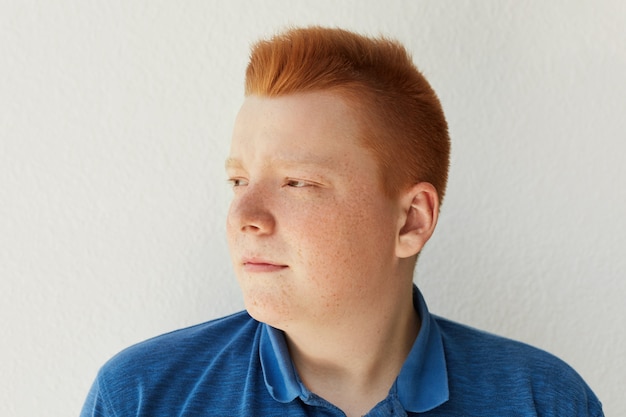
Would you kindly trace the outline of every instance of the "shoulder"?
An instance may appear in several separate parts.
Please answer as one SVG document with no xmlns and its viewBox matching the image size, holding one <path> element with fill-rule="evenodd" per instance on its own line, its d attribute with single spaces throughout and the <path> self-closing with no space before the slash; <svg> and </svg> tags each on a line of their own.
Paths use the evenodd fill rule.
<svg viewBox="0 0 626 417">
<path fill-rule="evenodd" d="M 117 354 L 104 365 L 103 370 L 113 370 L 120 367 L 127 369 L 131 368 L 140 363 L 143 369 L 156 361 L 161 365 L 170 362 L 175 362 L 189 356 L 197 358 L 204 356 L 213 356 L 229 344 L 245 343 L 254 338 L 259 323 L 254 320 L 244 311 L 231 315 L 196 325 L 166 333 L 141 342 L 127 348 Z"/>
<path fill-rule="evenodd" d="M 482 398 L 492 405 L 495 398 L 506 399 L 507 408 L 523 409 L 525 407 L 541 409 L 545 415 L 602 416 L 600 403 L 591 390 L 578 373 L 562 360 L 545 351 L 521 342 L 502 337 L 445 319 L 436 317 L 436 321 L 440 329 L 448 368 L 451 396 L 455 390 L 460 399 L 467 395 L 476 398 Z"/>
<path fill-rule="evenodd" d="M 119 407 L 131 405 L 165 403 L 168 407 L 176 403 L 173 399 L 185 397 L 192 386 L 200 381 L 211 381 L 211 387 L 220 382 L 226 384 L 229 378 L 245 380 L 239 373 L 245 373 L 251 358 L 257 356 L 260 323 L 251 318 L 246 312 L 241 312 L 229 316 L 154 337 L 125 349 L 106 362 L 99 372 L 96 381 L 100 397 L 110 398 L 109 403 L 120 403 Z"/>
<path fill-rule="evenodd" d="M 489 363 L 501 365 L 508 376 L 511 371 L 522 372 L 531 372 L 535 374 L 542 370 L 546 372 L 575 373 L 567 364 L 557 357 L 545 351 L 527 344 L 480 330 L 436 316 L 436 321 L 440 328 L 447 359 L 456 361 L 461 360 L 468 365 Z"/>
<path fill-rule="evenodd" d="M 245 311 L 236 314 L 172 332 L 141 342 L 122 351 L 109 360 L 100 370 L 84 406 L 82 416 L 96 416 L 121 415 L 136 416 L 177 415 L 191 407 L 218 408 L 230 404 L 224 399 L 233 398 L 232 403 L 237 404 L 240 399 L 238 395 L 245 391 L 245 384 L 253 380 L 252 386 L 261 386 L 257 381 L 262 380 L 258 358 L 258 346 L 261 324 L 253 319 Z"/>
</svg>

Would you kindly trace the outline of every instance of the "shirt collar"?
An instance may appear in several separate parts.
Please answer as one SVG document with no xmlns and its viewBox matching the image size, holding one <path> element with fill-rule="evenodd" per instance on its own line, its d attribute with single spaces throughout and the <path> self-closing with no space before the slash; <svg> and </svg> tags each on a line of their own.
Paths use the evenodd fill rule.
<svg viewBox="0 0 626 417">
<path fill-rule="evenodd" d="M 441 334 L 437 323 L 434 318 L 429 312 L 420 291 L 414 285 L 413 294 L 414 305 L 421 319 L 421 326 L 420 331 L 394 385 L 395 390 L 400 402 L 407 412 L 424 412 L 433 409 L 447 401 L 449 397 L 447 372 Z M 290 357 L 283 332 L 263 323 L 260 344 L 260 358 L 266 386 L 269 392 L 276 401 L 287 403 L 298 397 L 308 396 L 309 392 L 300 381 Z"/>
</svg>

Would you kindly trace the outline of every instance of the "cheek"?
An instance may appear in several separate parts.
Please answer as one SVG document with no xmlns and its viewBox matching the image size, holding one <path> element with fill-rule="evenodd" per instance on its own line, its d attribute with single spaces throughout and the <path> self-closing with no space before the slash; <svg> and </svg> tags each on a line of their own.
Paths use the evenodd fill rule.
<svg viewBox="0 0 626 417">
<path fill-rule="evenodd" d="M 234 228 L 233 230 L 232 219 L 232 202 L 229 206 L 226 217 L 225 225 L 226 227 L 226 236 L 229 244 L 230 244 L 233 236 Z"/>
<path fill-rule="evenodd" d="M 363 273 L 370 263 L 387 251 L 393 243 L 393 231 L 391 223 L 390 212 L 366 199 L 354 199 L 342 204 L 326 204 L 311 212 L 305 211 L 299 211 L 298 224 L 291 225 L 291 230 L 298 230 L 298 248 L 304 257 L 303 261 L 311 268 L 323 274 L 318 279 L 334 279 L 333 274 L 349 274 L 351 270 L 355 273 Z"/>
</svg>

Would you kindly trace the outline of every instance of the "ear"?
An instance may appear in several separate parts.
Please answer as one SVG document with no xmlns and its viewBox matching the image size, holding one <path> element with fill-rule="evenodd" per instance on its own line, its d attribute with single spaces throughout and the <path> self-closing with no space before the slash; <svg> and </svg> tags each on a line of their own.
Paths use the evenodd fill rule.
<svg viewBox="0 0 626 417">
<path fill-rule="evenodd" d="M 396 248 L 396 255 L 400 258 L 408 258 L 418 254 L 433 234 L 437 222 L 439 210 L 439 199 L 437 191 L 430 183 L 423 182 L 414 185 L 402 194 L 400 198 L 401 209 L 403 210 L 403 214 L 400 219 L 398 238 Z"/>
</svg>

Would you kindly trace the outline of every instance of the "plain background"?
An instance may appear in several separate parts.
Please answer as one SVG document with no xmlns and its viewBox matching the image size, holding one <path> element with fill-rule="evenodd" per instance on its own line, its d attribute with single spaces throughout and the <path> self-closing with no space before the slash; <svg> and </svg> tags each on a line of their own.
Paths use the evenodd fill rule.
<svg viewBox="0 0 626 417">
<path fill-rule="evenodd" d="M 437 233 L 420 258 L 416 279 L 435 313 L 538 346 L 563 358 L 581 373 L 604 403 L 606 415 L 626 415 L 626 255 L 626 3 L 622 1 L 546 1 L 542 0 L 438 1 L 269 1 L 23 1 L 0 3 L 0 351 L 0 416 L 76 416 L 98 368 L 121 348 L 158 334 L 241 310 L 242 302 L 231 268 L 224 237 L 224 220 L 230 195 L 223 168 L 233 121 L 242 99 L 242 81 L 250 43 L 290 25 L 322 24 L 395 37 L 405 44 L 442 99 L 454 145 L 450 182 Z"/>
</svg>

